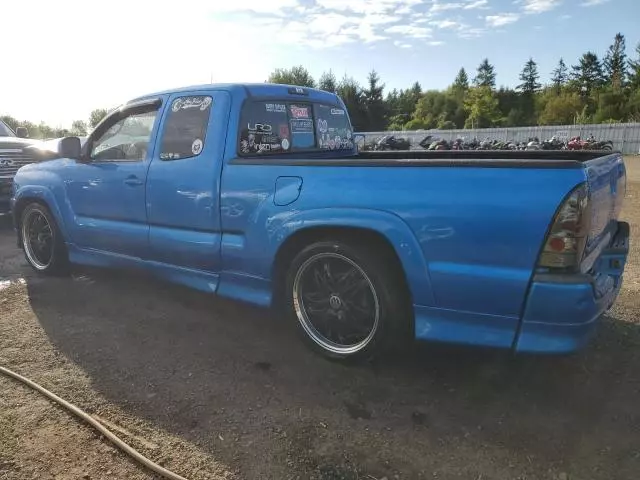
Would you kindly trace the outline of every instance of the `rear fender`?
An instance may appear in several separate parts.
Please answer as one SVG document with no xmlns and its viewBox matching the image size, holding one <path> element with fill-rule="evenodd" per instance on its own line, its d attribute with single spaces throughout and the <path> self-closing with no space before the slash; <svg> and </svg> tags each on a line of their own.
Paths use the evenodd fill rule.
<svg viewBox="0 0 640 480">
<path fill-rule="evenodd" d="M 422 252 L 420 245 L 410 228 L 400 217 L 388 212 L 365 209 L 330 208 L 309 210 L 294 213 L 286 218 L 270 237 L 276 241 L 272 246 L 272 254 L 269 258 L 275 259 L 279 248 L 293 235 L 306 229 L 322 227 L 327 228 L 344 227 L 359 228 L 376 232 L 386 238 L 394 249 L 402 265 L 414 303 L 424 305 L 434 305 L 434 299 L 431 287 L 427 263 Z"/>
</svg>

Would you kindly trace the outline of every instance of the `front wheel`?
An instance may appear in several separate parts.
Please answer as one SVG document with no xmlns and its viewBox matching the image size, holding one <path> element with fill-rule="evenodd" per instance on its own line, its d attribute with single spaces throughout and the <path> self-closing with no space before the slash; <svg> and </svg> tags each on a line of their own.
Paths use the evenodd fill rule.
<svg viewBox="0 0 640 480">
<path fill-rule="evenodd" d="M 26 260 L 32 268 L 43 274 L 58 275 L 66 273 L 68 266 L 68 258 L 63 238 L 53 216 L 47 207 L 39 203 L 30 203 L 23 211 L 21 217 L 21 230 L 22 244 Z"/>
<path fill-rule="evenodd" d="M 312 348 L 326 357 L 337 360 L 360 359 L 374 356 L 400 340 L 397 334 L 402 331 L 399 327 L 407 324 L 406 296 L 396 270 L 388 268 L 394 262 L 381 252 L 361 247 L 355 248 L 341 241 L 323 241 L 308 246 L 295 257 L 288 272 L 286 290 L 290 311 L 299 332 Z"/>
</svg>

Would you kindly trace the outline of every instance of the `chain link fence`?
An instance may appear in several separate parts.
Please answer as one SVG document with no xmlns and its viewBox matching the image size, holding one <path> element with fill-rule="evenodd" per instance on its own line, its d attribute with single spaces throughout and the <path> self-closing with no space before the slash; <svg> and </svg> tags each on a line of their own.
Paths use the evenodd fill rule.
<svg viewBox="0 0 640 480">
<path fill-rule="evenodd" d="M 375 132 L 358 132 L 356 138 L 360 147 L 366 144 L 371 144 L 384 135 L 394 135 L 398 138 L 405 138 L 409 140 L 412 149 L 420 149 L 419 142 L 427 136 L 432 134 L 433 140 L 440 139 L 451 141 L 459 137 L 468 142 L 475 137 L 481 141 L 485 139 L 504 141 L 525 142 L 530 138 L 536 137 L 541 141 L 547 140 L 554 136 L 565 142 L 576 136 L 586 139 L 591 134 L 599 141 L 612 140 L 614 149 L 625 154 L 640 154 L 640 123 L 625 123 L 620 124 L 567 125 L 561 126 L 543 126 L 473 129 L 439 130 L 397 131 Z"/>
</svg>

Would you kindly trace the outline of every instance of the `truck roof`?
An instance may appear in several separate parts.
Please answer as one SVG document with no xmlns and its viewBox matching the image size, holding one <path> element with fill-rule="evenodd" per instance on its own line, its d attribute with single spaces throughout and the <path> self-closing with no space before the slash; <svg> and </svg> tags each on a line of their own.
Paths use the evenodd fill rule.
<svg viewBox="0 0 640 480">
<path fill-rule="evenodd" d="M 170 95 L 176 93 L 197 91 L 226 90 L 233 94 L 240 94 L 248 96 L 267 97 L 283 97 L 302 98 L 301 96 L 291 93 L 289 89 L 302 88 L 294 85 L 267 83 L 211 83 L 205 84 L 187 86 L 150 93 L 131 99 L 126 103 L 129 103 L 153 97 Z M 341 103 L 338 96 L 333 93 L 314 88 L 303 87 L 306 93 L 305 97 L 311 100 L 328 102 L 333 103 Z"/>
</svg>

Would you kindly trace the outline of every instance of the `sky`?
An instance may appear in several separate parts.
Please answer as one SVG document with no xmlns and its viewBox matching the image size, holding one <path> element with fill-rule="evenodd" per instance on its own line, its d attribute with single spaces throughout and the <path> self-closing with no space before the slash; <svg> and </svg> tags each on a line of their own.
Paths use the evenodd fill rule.
<svg viewBox="0 0 640 480">
<path fill-rule="evenodd" d="M 69 0 L 31 0 L 27 2 L 7 1 L 0 10 L 0 112 L 20 119 L 66 127 L 75 119 L 87 119 L 92 108 L 112 108 L 134 97 L 162 89 L 214 82 L 263 82 L 275 68 L 303 65 L 316 77 L 330 68 L 339 79 L 346 74 L 365 84 L 368 72 L 375 69 L 388 89 L 408 87 L 418 80 L 424 89 L 442 89 L 451 83 L 461 66 L 472 76 L 478 64 L 486 57 L 495 65 L 498 85 L 516 86 L 521 69 L 530 56 L 536 61 L 543 81 L 547 81 L 560 56 L 570 65 L 576 63 L 580 55 L 590 49 L 602 57 L 618 31 L 626 36 L 628 54 L 633 56 L 640 39 L 640 0 L 207 0 L 109 0 L 105 2 Z"/>
</svg>

